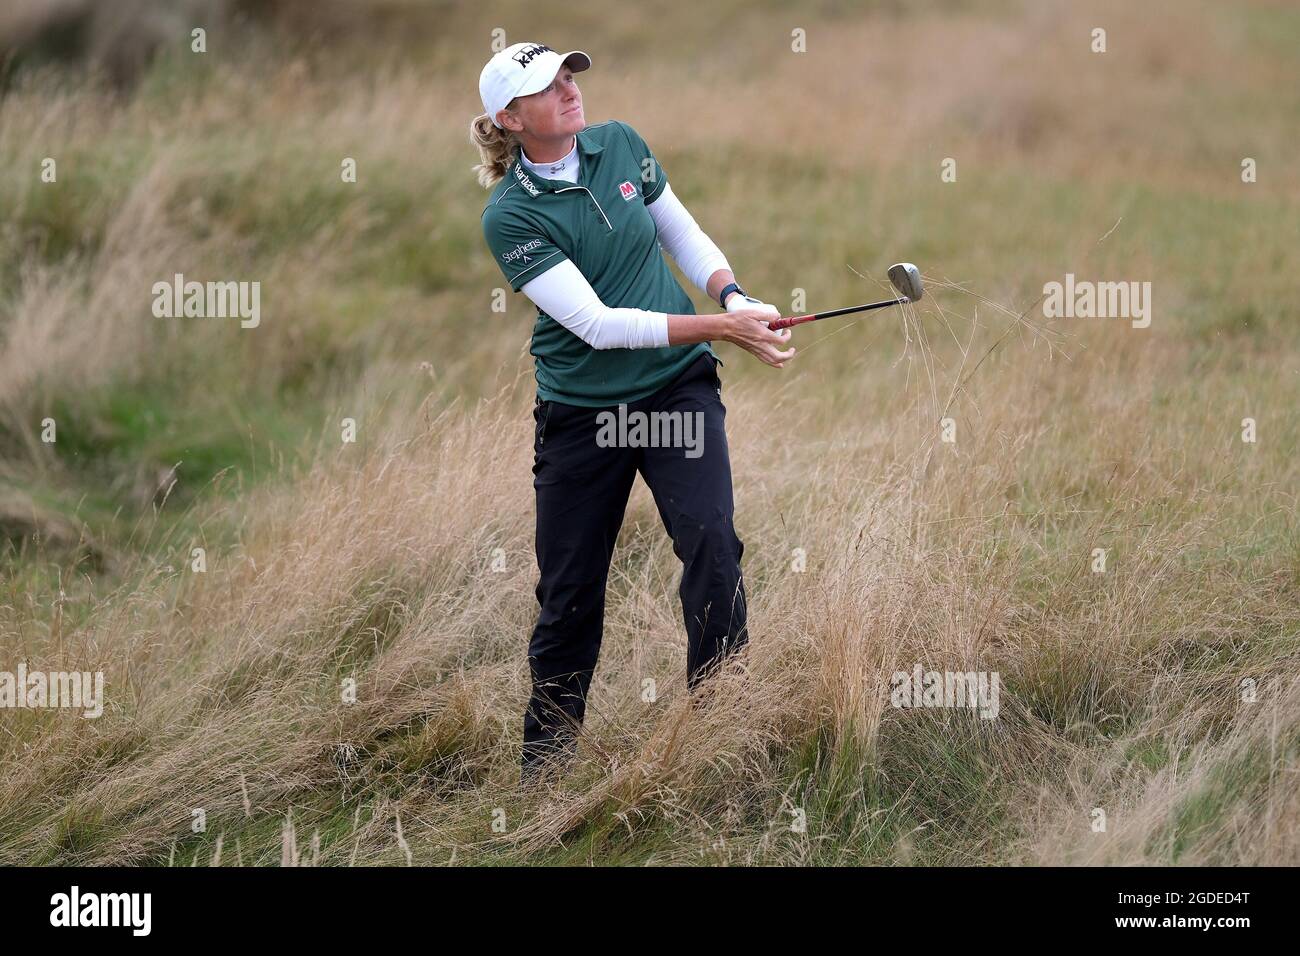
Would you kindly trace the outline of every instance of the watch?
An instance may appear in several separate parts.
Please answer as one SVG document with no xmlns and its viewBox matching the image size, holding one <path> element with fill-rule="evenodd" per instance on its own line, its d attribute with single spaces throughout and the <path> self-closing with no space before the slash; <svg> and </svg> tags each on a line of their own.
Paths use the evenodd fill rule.
<svg viewBox="0 0 1300 956">
<path fill-rule="evenodd" d="M 738 284 L 733 281 L 725 286 L 719 294 L 719 301 L 724 310 L 726 307 L 726 298 L 733 292 L 738 292 L 743 295 L 747 296 L 747 294 Z"/>
</svg>

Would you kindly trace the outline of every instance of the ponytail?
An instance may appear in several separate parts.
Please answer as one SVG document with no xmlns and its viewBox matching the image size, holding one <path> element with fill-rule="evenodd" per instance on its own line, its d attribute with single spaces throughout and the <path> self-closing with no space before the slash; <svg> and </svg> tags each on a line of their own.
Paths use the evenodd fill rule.
<svg viewBox="0 0 1300 956">
<path fill-rule="evenodd" d="M 478 182 L 483 188 L 490 189 L 503 178 L 518 157 L 520 147 L 518 139 L 512 131 L 496 127 L 487 113 L 482 113 L 471 121 L 469 132 L 470 141 L 479 149 L 481 163 L 471 168 L 477 174 Z"/>
</svg>

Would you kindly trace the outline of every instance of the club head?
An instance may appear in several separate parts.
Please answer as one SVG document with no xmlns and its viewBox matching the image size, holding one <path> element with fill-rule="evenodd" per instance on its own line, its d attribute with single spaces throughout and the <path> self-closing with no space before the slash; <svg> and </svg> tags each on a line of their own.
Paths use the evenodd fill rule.
<svg viewBox="0 0 1300 956">
<path fill-rule="evenodd" d="M 889 268 L 888 275 L 898 293 L 913 302 L 920 300 L 923 296 L 923 284 L 917 267 L 911 263 L 896 263 Z"/>
</svg>

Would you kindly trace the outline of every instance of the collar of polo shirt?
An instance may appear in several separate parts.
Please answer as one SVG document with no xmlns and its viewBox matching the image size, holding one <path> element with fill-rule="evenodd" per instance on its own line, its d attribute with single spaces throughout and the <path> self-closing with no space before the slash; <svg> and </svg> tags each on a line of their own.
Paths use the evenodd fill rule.
<svg viewBox="0 0 1300 956">
<path fill-rule="evenodd" d="M 574 184 L 561 180 L 547 179 L 524 167 L 521 158 L 517 158 L 511 170 L 511 176 L 529 195 L 534 197 L 543 192 L 552 192 L 559 188 L 571 188 Z M 603 147 L 587 136 L 588 129 L 584 129 L 576 134 L 578 154 L 585 156 L 594 156 L 604 151 Z"/>
</svg>

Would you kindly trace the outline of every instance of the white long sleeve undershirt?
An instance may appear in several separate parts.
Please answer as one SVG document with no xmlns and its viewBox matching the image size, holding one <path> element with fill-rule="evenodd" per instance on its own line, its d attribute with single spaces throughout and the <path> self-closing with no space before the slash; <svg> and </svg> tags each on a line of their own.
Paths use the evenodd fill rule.
<svg viewBox="0 0 1300 956">
<path fill-rule="evenodd" d="M 667 313 L 631 308 L 611 308 L 603 304 L 586 278 L 572 261 L 566 258 L 539 276 L 524 284 L 521 289 L 541 310 L 595 349 L 626 348 L 654 348 L 668 345 Z"/>
<path fill-rule="evenodd" d="M 662 347 L 668 345 L 667 313 L 633 308 L 610 308 L 602 302 L 586 278 L 571 260 L 566 259 L 520 287 L 522 291 L 544 312 L 596 349 Z M 716 270 L 730 268 L 725 257 L 672 192 L 670 184 L 666 184 L 663 193 L 647 207 L 658 230 L 660 244 L 672 256 L 687 277 L 707 295 L 707 281 Z M 565 158 L 554 163 L 534 163 L 522 154 L 523 165 L 544 177 L 576 182 L 578 177 L 578 154 L 575 146 Z"/>
<path fill-rule="evenodd" d="M 700 290 L 708 294 L 707 284 L 710 277 L 719 269 L 731 270 L 724 254 L 702 229 L 672 191 L 671 184 L 667 183 L 658 199 L 647 207 L 657 226 L 660 244 L 674 259 L 685 276 Z"/>
</svg>

